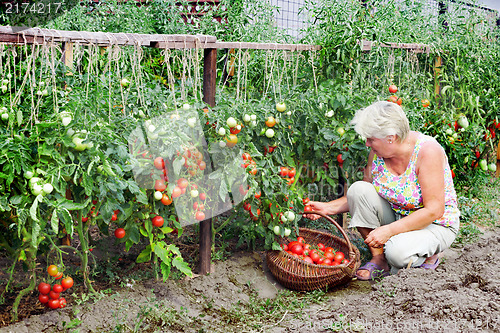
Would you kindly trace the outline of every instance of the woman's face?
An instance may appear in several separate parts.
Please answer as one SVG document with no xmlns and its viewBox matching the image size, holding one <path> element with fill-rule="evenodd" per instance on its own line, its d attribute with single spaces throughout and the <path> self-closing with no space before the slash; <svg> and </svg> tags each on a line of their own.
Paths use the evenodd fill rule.
<svg viewBox="0 0 500 333">
<path fill-rule="evenodd" d="M 390 156 L 392 152 L 393 143 L 389 143 L 394 141 L 392 137 L 394 136 L 389 136 L 387 137 L 382 139 L 376 138 L 367 138 L 366 141 L 366 146 L 372 149 L 372 151 L 380 157 L 390 157 Z"/>
</svg>

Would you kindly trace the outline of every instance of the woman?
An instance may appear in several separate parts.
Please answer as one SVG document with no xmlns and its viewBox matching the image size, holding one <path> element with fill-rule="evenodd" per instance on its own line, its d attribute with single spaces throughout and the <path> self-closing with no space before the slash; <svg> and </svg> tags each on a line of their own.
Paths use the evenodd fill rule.
<svg viewBox="0 0 500 333">
<path fill-rule="evenodd" d="M 450 167 L 444 150 L 435 139 L 418 132 L 410 131 L 408 120 L 401 107 L 395 103 L 381 101 L 357 112 L 352 122 L 357 133 L 366 139 L 366 145 L 371 149 L 364 172 L 363 180 L 356 182 L 349 187 L 346 196 L 330 202 L 311 202 L 312 209 L 329 215 L 350 212 L 351 216 L 349 227 L 356 227 L 371 251 L 372 259 L 357 270 L 356 275 L 359 280 L 371 280 L 389 275 L 405 267 L 420 267 L 434 270 L 439 263 L 439 253 L 450 246 L 456 237 L 459 226 L 459 213 Z M 308 217 L 316 219 L 317 215 Z"/>
</svg>

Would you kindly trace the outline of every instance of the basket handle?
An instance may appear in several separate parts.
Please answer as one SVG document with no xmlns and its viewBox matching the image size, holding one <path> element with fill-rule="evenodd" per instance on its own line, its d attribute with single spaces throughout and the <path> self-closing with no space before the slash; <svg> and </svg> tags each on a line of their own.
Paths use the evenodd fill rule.
<svg viewBox="0 0 500 333">
<path fill-rule="evenodd" d="M 334 219 L 327 215 L 323 213 L 316 211 L 307 211 L 309 212 L 304 212 L 303 215 L 310 214 L 314 214 L 319 215 L 325 218 L 334 224 L 336 228 L 340 231 L 342 235 L 345 239 L 347 243 L 349 252 L 349 261 L 355 260 L 355 253 L 353 249 L 353 247 L 349 239 L 349 238 L 343 229 Z"/>
</svg>

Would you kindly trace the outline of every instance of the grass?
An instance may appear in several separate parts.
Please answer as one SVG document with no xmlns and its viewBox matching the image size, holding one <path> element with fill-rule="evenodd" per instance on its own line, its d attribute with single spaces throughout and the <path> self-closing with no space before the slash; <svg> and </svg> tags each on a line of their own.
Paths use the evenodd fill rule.
<svg viewBox="0 0 500 333">
<path fill-rule="evenodd" d="M 500 220 L 500 178 L 491 178 L 484 184 L 478 188 L 474 189 L 476 196 L 472 197 L 469 196 L 466 189 L 461 193 L 457 193 L 459 208 L 461 212 L 460 227 L 459 233 L 453 246 L 458 246 L 477 241 L 484 230 L 495 228 L 500 226 L 499 222 Z"/>
</svg>

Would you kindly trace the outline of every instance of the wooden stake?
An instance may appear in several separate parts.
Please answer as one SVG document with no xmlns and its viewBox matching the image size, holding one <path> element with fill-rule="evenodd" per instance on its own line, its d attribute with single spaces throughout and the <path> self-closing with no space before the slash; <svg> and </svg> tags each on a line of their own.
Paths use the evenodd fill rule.
<svg viewBox="0 0 500 333">
<path fill-rule="evenodd" d="M 203 101 L 213 108 L 215 105 L 216 83 L 216 79 L 217 49 L 205 49 L 204 54 L 203 92 Z M 210 273 L 211 265 L 211 250 L 212 222 L 211 218 L 200 222 L 199 267 L 199 274 L 206 274 Z"/>
</svg>

